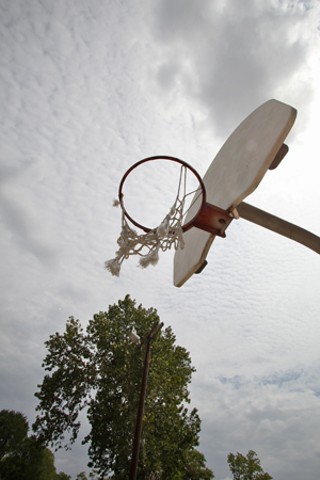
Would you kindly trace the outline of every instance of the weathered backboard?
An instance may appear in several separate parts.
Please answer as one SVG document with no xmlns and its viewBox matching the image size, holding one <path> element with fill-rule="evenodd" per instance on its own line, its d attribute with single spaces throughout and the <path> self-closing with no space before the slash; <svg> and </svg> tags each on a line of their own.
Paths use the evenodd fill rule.
<svg viewBox="0 0 320 480">
<path fill-rule="evenodd" d="M 213 161 L 203 179 L 206 189 L 207 203 L 227 210 L 235 208 L 250 194 L 254 191 L 273 162 L 292 126 L 295 120 L 297 112 L 293 107 L 273 99 L 261 105 L 244 120 L 230 136 L 222 147 Z M 184 233 L 185 245 L 183 249 L 178 249 L 175 254 L 174 263 L 174 285 L 180 287 L 196 272 L 200 269 L 204 262 L 215 236 L 198 228 L 194 227 Z M 185 219 L 185 224 L 194 216 L 199 207 L 200 198 L 195 200 Z"/>
</svg>

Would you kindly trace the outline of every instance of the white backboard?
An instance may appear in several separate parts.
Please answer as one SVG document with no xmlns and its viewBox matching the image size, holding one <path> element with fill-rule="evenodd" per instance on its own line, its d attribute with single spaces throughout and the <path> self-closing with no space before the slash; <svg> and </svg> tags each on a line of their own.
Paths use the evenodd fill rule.
<svg viewBox="0 0 320 480">
<path fill-rule="evenodd" d="M 233 209 L 243 201 L 248 195 L 254 191 L 271 165 L 281 147 L 295 120 L 297 112 L 293 107 L 273 99 L 264 103 L 248 116 L 236 129 L 230 136 L 220 150 L 213 161 L 203 179 L 206 189 L 207 203 L 217 206 L 225 210 Z M 174 285 L 180 288 L 203 264 L 215 236 L 198 228 L 194 227 L 184 233 L 185 247 L 176 251 L 174 259 Z M 200 199 L 197 199 L 186 216 L 185 223 L 191 220 L 199 208 Z"/>
</svg>

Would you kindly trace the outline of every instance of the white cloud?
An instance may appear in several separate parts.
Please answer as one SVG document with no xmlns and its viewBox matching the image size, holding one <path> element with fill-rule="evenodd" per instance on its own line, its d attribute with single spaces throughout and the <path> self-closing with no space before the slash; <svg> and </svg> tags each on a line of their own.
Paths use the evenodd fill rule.
<svg viewBox="0 0 320 480">
<path fill-rule="evenodd" d="M 159 2 L 155 18 L 155 29 L 159 40 L 163 47 L 163 59 L 159 66 L 158 79 L 163 88 L 163 95 L 167 96 L 167 90 L 179 86 L 186 98 L 198 101 L 193 104 L 195 108 L 199 107 L 205 112 L 211 125 L 210 129 L 224 137 L 239 123 L 244 116 L 265 100 L 281 94 L 284 100 L 295 102 L 302 100 L 306 111 L 307 104 L 313 100 L 313 93 L 316 86 L 315 79 L 310 82 L 311 69 L 309 63 L 313 55 L 314 39 L 318 41 L 316 28 L 317 24 L 316 3 L 312 9 L 306 10 L 300 3 L 246 1 L 241 3 L 235 1 L 223 2 L 201 2 L 201 8 L 193 1 L 174 0 Z"/>
<path fill-rule="evenodd" d="M 32 395 L 43 376 L 40 367 L 44 354 L 43 342 L 55 331 L 61 331 L 69 314 L 85 322 L 97 311 L 105 309 L 128 293 L 146 307 L 155 306 L 166 325 L 171 325 L 179 342 L 189 350 L 197 371 L 192 386 L 192 397 L 203 421 L 201 447 L 219 479 L 228 477 L 226 457 L 230 451 L 256 450 L 264 468 L 276 478 L 295 480 L 317 477 L 319 459 L 317 413 L 319 402 L 319 306 L 318 281 L 320 273 L 319 258 L 299 245 L 240 220 L 231 224 L 225 240 L 216 239 L 208 256 L 209 264 L 200 276 L 194 276 L 181 290 L 172 286 L 172 252 L 162 256 L 157 267 L 142 271 L 131 258 L 123 266 L 121 277 L 116 279 L 103 270 L 104 259 L 113 258 L 120 227 L 120 211 L 111 207 L 121 176 L 130 165 L 142 158 L 158 154 L 174 155 L 188 161 L 203 174 L 226 136 L 248 112 L 272 96 L 298 107 L 298 119 L 288 140 L 290 152 L 276 171 L 268 174 L 248 201 L 319 234 L 318 147 L 319 103 L 319 6 L 318 2 L 201 1 L 167 2 L 93 2 L 35 1 L 1 2 L 0 106 L 2 111 L 0 137 L 1 201 L 1 267 L 2 322 L 1 337 L 1 405 L 23 411 L 33 421 L 35 401 Z M 168 171 L 158 169 L 146 174 L 143 189 L 138 182 L 130 205 L 138 212 L 148 209 L 148 218 L 164 214 L 165 187 L 173 188 Z M 85 468 L 86 457 L 76 464 L 80 450 L 56 457 L 62 468 L 74 475 Z"/>
</svg>

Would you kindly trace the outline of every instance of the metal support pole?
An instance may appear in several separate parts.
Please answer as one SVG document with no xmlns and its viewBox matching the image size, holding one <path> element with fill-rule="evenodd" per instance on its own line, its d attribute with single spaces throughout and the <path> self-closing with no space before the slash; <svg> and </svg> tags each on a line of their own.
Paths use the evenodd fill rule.
<svg viewBox="0 0 320 480">
<path fill-rule="evenodd" d="M 139 402 L 137 415 L 134 436 L 131 462 L 129 476 L 129 480 L 136 480 L 140 448 L 143 418 L 146 394 L 147 383 L 149 371 L 151 355 L 151 342 L 162 327 L 164 323 L 157 323 L 151 330 L 146 339 L 146 347 L 143 371 L 142 381 Z"/>
<path fill-rule="evenodd" d="M 237 206 L 237 210 L 241 218 L 243 218 L 251 222 L 266 228 L 297 242 L 309 248 L 319 254 L 320 254 L 320 237 L 304 229 L 279 218 L 244 202 L 242 202 Z"/>
</svg>

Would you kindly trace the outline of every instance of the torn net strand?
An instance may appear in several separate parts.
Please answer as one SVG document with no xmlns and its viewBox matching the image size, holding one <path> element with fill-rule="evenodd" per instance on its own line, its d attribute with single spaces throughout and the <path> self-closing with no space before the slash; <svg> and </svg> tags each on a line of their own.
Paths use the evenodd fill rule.
<svg viewBox="0 0 320 480">
<path fill-rule="evenodd" d="M 140 255 L 139 264 L 143 269 L 150 265 L 156 265 L 159 258 L 159 250 L 164 251 L 168 250 L 174 247 L 175 249 L 184 247 L 182 224 L 185 213 L 183 212 L 186 198 L 190 193 L 186 195 L 186 185 L 187 167 L 181 166 L 176 199 L 169 212 L 164 218 L 159 226 L 146 233 L 138 234 L 135 230 L 131 228 L 126 217 L 123 208 L 122 211 L 121 232 L 117 240 L 119 247 L 114 258 L 105 262 L 105 267 L 112 275 L 119 276 L 121 267 L 123 261 L 133 255 Z M 113 205 L 118 206 L 120 202 L 116 201 Z"/>
</svg>

